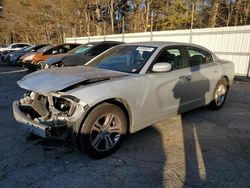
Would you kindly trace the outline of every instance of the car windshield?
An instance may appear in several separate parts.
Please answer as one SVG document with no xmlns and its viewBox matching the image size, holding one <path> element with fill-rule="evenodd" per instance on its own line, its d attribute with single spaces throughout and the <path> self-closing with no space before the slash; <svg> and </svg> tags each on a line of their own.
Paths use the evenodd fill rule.
<svg viewBox="0 0 250 188">
<path fill-rule="evenodd" d="M 37 49 L 37 52 L 42 53 L 52 48 L 54 46 L 52 45 L 48 45 L 44 47 L 39 49 L 38 51 Z"/>
<path fill-rule="evenodd" d="M 89 43 L 85 44 L 84 44 L 77 47 L 68 52 L 68 53 L 73 54 L 86 54 L 89 50 L 90 49 L 93 47 L 93 44 Z"/>
<path fill-rule="evenodd" d="M 95 67 L 112 70 L 130 73 L 139 73 L 148 60 L 152 55 L 156 49 L 156 47 L 143 46 L 131 45 L 124 45 L 122 46 L 117 46 L 109 50 L 100 56 L 96 58 L 86 65 L 87 66 Z"/>
<path fill-rule="evenodd" d="M 35 45 L 31 45 L 33 46 L 29 46 L 23 49 L 23 51 L 29 51 L 33 49 L 34 47 L 35 49 Z"/>
</svg>

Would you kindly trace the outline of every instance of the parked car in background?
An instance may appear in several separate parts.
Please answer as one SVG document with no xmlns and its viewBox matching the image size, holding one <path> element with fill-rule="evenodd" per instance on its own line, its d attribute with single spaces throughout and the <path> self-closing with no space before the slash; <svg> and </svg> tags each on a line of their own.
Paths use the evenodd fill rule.
<svg viewBox="0 0 250 188">
<path fill-rule="evenodd" d="M 48 50 L 53 47 L 55 46 L 51 44 L 50 44 L 48 45 L 47 45 L 41 48 L 35 52 L 31 52 L 24 55 L 20 57 L 17 63 L 25 68 L 32 62 L 33 58 L 34 57 L 36 53 L 42 53 Z"/>
<path fill-rule="evenodd" d="M 40 49 L 46 46 L 48 46 L 48 44 L 40 44 L 36 45 L 33 45 L 23 49 L 13 52 L 9 53 L 6 58 L 5 61 L 10 64 L 12 65 L 16 65 L 19 60 L 20 57 L 31 52 L 35 52 Z"/>
<path fill-rule="evenodd" d="M 102 53 L 110 48 L 120 44 L 124 44 L 124 42 L 110 41 L 102 41 L 100 42 L 92 42 L 85 44 L 79 46 L 75 48 L 67 53 L 63 54 L 60 54 L 49 57 L 43 61 L 42 66 L 42 68 L 61 67 L 64 66 L 70 66 L 83 65 L 96 56 Z"/>
<path fill-rule="evenodd" d="M 2 51 L 11 50 L 15 50 L 13 51 L 18 50 L 19 50 L 23 48 L 23 47 L 30 46 L 32 45 L 28 43 L 13 43 L 5 47 L 1 47 L 0 49 L 1 53 Z"/>
<path fill-rule="evenodd" d="M 25 43 L 13 43 L 5 47 L 1 47 L 0 50 L 0 57 L 3 62 L 5 59 L 5 57 L 4 56 L 9 53 L 15 51 L 19 50 L 25 47 L 31 46 L 31 44 Z"/>
<path fill-rule="evenodd" d="M 221 109 L 224 103 L 229 89 L 233 82 L 234 74 L 234 63 L 222 60 L 206 48 L 192 44 L 169 42 L 142 42 L 138 43 L 123 44 L 106 51 L 83 66 L 56 68 L 38 71 L 23 77 L 17 84 L 22 88 L 28 90 L 22 99 L 13 103 L 13 110 L 16 120 L 26 125 L 27 129 L 31 132 L 45 138 L 65 130 L 78 141 L 79 146 L 90 156 L 94 158 L 101 158 L 110 155 L 119 147 L 127 132 L 133 133 L 153 124 L 164 118 L 206 105 L 210 105 L 212 109 Z"/>
<path fill-rule="evenodd" d="M 54 46 L 45 51 L 41 53 L 36 53 L 32 58 L 32 60 L 30 64 L 28 66 L 26 63 L 28 69 L 36 70 L 41 68 L 41 63 L 47 58 L 52 55 L 59 54 L 67 53 L 69 51 L 79 46 L 81 44 L 73 43 L 64 43 L 66 44 L 62 44 L 55 46 Z"/>
</svg>

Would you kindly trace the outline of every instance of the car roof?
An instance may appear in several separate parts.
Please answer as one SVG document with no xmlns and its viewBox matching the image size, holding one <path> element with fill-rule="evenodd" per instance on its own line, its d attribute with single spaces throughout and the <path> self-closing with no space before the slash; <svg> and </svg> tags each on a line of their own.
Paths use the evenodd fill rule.
<svg viewBox="0 0 250 188">
<path fill-rule="evenodd" d="M 53 48 L 57 48 L 65 45 L 75 45 L 76 47 L 82 45 L 78 43 L 63 43 L 58 45 L 53 45 L 46 50 L 47 51 L 42 52 L 42 54 L 46 53 L 47 52 Z M 45 47 L 45 46 L 44 45 L 44 47 Z"/>
<path fill-rule="evenodd" d="M 158 47 L 163 48 L 161 47 L 174 46 L 188 46 L 200 48 L 208 51 L 211 52 L 211 51 L 204 47 L 196 44 L 188 43 L 179 42 L 163 41 L 153 41 L 149 42 L 135 42 L 123 44 L 124 45 L 140 45 L 145 46 Z"/>
<path fill-rule="evenodd" d="M 28 45 L 32 45 L 28 43 L 10 43 L 12 44 L 8 44 L 10 45 L 23 44 Z"/>
<path fill-rule="evenodd" d="M 115 41 L 101 41 L 97 43 L 110 43 L 121 44 L 125 44 L 125 42 Z"/>
<path fill-rule="evenodd" d="M 125 44 L 125 42 L 115 41 L 97 41 L 93 42 L 84 43 L 87 44 L 97 45 L 102 44 L 108 44 L 112 43 L 113 44 Z"/>
<path fill-rule="evenodd" d="M 67 45 L 82 45 L 79 43 L 63 43 L 55 45 L 55 47 L 57 47 Z"/>
</svg>

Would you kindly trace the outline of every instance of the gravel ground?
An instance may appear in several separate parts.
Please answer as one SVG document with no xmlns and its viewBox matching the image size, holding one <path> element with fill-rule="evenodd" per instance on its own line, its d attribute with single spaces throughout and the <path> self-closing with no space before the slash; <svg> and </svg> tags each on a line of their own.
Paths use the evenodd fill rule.
<svg viewBox="0 0 250 188">
<path fill-rule="evenodd" d="M 182 115 L 169 118 L 126 138 L 120 149 L 110 157 L 100 160 L 92 160 L 84 153 L 72 148 L 69 143 L 62 139 L 52 138 L 44 140 L 40 138 L 33 137 L 18 123 L 13 118 L 11 103 L 22 95 L 23 91 L 15 82 L 28 73 L 18 67 L 9 67 L 0 63 L 0 171 L 0 187 L 125 187 L 242 187 L 250 187 L 250 87 L 250 82 L 238 82 L 233 85 L 223 109 L 219 111 L 212 111 L 206 107 L 189 112 Z"/>
</svg>

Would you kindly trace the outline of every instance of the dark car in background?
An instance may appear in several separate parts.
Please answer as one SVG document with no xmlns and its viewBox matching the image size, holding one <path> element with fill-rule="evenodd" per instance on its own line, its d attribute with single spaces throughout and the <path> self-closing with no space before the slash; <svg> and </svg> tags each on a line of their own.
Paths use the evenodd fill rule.
<svg viewBox="0 0 250 188">
<path fill-rule="evenodd" d="M 100 42 L 91 42 L 81 45 L 65 54 L 60 54 L 49 57 L 42 62 L 41 68 L 50 68 L 54 67 L 71 66 L 83 65 L 96 56 L 107 50 L 112 47 L 121 44 L 125 43 L 124 42 L 110 41 L 102 41 Z"/>
<path fill-rule="evenodd" d="M 13 52 L 9 53 L 6 58 L 5 61 L 11 65 L 17 65 L 17 61 L 18 62 L 20 57 L 31 52 L 35 52 L 40 49 L 44 47 L 50 45 L 48 44 L 40 44 L 36 45 L 33 45 L 29 47 Z"/>
<path fill-rule="evenodd" d="M 55 46 L 52 47 L 45 51 L 41 53 L 36 53 L 33 57 L 31 63 L 28 64 L 27 67 L 28 68 L 32 70 L 36 70 L 41 68 L 41 65 L 44 60 L 49 57 L 56 54 L 61 54 L 66 53 L 71 50 L 81 45 L 82 44 L 74 43 L 65 43 Z"/>
</svg>

